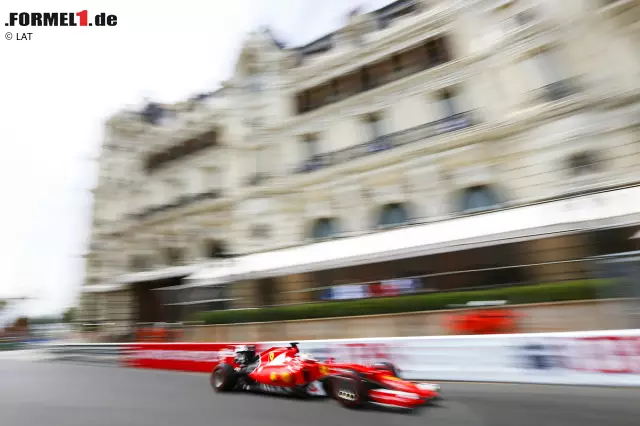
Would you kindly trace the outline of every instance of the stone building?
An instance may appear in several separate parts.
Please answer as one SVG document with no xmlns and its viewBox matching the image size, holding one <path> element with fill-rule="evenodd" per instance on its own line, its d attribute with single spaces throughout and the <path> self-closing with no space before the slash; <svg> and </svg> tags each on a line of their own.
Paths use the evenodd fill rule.
<svg viewBox="0 0 640 426">
<path fill-rule="evenodd" d="M 206 264 L 227 262 L 229 257 L 312 243 L 315 239 L 353 238 L 385 228 L 445 221 L 463 214 L 473 214 L 639 183 L 640 177 L 640 5 L 635 1 L 475 0 L 401 0 L 375 11 L 350 14 L 344 27 L 304 46 L 287 46 L 266 29 L 247 34 L 233 73 L 219 90 L 171 105 L 149 103 L 143 111 L 121 111 L 107 121 L 95 199 L 92 238 L 87 260 L 83 318 L 108 321 L 122 327 L 136 321 L 155 321 L 168 318 L 155 288 L 174 286 Z M 584 234 L 536 240 L 525 245 L 526 257 L 512 262 L 541 262 L 590 255 Z M 444 255 L 436 264 L 449 271 L 491 265 L 500 254 L 488 250 Z M 266 293 L 260 303 L 248 296 L 232 307 L 268 304 L 279 285 L 262 280 L 234 287 L 252 295 Z M 363 272 L 329 280 L 333 283 L 372 279 L 387 273 L 373 267 Z M 534 274 L 549 279 L 572 278 L 566 267 L 549 267 Z M 622 242 L 631 230 L 625 229 L 615 238 Z M 281 288 L 295 289 L 299 278 Z M 410 265 L 401 267 L 407 273 L 416 269 Z"/>
</svg>

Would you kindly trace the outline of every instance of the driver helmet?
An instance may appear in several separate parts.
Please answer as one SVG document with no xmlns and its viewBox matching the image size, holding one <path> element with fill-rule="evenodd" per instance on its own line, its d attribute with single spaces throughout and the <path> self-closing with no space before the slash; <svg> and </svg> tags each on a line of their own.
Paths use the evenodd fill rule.
<svg viewBox="0 0 640 426">
<path fill-rule="evenodd" d="M 253 347 L 245 345 L 239 345 L 241 346 L 236 346 L 235 351 L 235 359 L 239 362 L 243 363 L 244 362 L 248 362 L 249 360 L 250 355 L 254 352 L 255 349 Z"/>
<path fill-rule="evenodd" d="M 299 356 L 298 356 L 300 360 L 305 361 L 315 361 L 315 360 L 310 353 L 300 353 Z"/>
</svg>

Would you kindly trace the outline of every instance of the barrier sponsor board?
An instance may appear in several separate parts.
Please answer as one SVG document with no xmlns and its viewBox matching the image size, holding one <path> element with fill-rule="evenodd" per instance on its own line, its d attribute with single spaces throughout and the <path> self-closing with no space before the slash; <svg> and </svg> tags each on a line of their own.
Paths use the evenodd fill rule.
<svg viewBox="0 0 640 426">
<path fill-rule="evenodd" d="M 621 330 L 619 331 L 465 336 L 444 336 L 405 338 L 311 341 L 300 342 L 300 349 L 321 360 L 332 358 L 339 362 L 390 362 L 396 365 L 402 377 L 413 380 L 506 382 L 553 384 L 621 385 L 640 386 L 640 330 Z M 263 346 L 283 345 L 287 342 L 269 342 Z"/>
<path fill-rule="evenodd" d="M 390 362 L 398 368 L 402 377 L 412 380 L 507 382 L 553 384 L 577 384 L 631 386 L 640 386 L 640 329 L 600 332 L 457 336 L 300 341 L 300 351 L 309 353 L 318 360 L 334 359 L 339 362 L 373 363 Z M 135 367 L 204 372 L 210 372 L 221 359 L 233 352 L 235 346 L 246 343 L 143 343 L 131 345 L 126 364 Z M 287 346 L 289 341 L 256 343 L 256 350 L 261 351 L 273 346 Z"/>
</svg>

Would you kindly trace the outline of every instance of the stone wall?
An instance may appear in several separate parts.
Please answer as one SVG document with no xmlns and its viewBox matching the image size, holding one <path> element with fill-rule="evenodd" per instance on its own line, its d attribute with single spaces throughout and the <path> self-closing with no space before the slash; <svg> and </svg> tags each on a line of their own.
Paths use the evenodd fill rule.
<svg viewBox="0 0 640 426">
<path fill-rule="evenodd" d="M 298 340 L 377 337 L 404 337 L 448 334 L 445 324 L 448 317 L 461 311 L 459 309 L 438 311 L 387 315 L 379 315 L 345 318 L 337 318 L 225 325 L 192 326 L 185 330 L 185 340 L 194 342 L 227 341 L 235 342 L 246 341 Z M 631 319 L 627 314 L 629 307 L 639 301 L 614 299 L 603 301 L 566 302 L 522 305 L 512 307 L 522 316 L 520 331 L 526 333 L 617 329 L 632 328 Z"/>
</svg>

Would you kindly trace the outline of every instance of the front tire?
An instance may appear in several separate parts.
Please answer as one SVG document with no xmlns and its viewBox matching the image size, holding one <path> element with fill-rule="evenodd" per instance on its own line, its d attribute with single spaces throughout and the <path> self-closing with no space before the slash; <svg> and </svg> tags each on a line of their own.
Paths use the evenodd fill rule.
<svg viewBox="0 0 640 426">
<path fill-rule="evenodd" d="M 211 375 L 210 380 L 211 385 L 216 392 L 221 392 L 230 391 L 234 389 L 237 383 L 237 375 L 233 367 L 227 364 L 218 364 L 214 369 Z"/>
<path fill-rule="evenodd" d="M 365 404 L 367 397 L 367 389 L 361 377 L 356 374 L 345 373 L 332 378 L 330 382 L 331 396 L 339 402 L 343 406 L 347 408 L 357 408 L 361 407 Z"/>
</svg>

